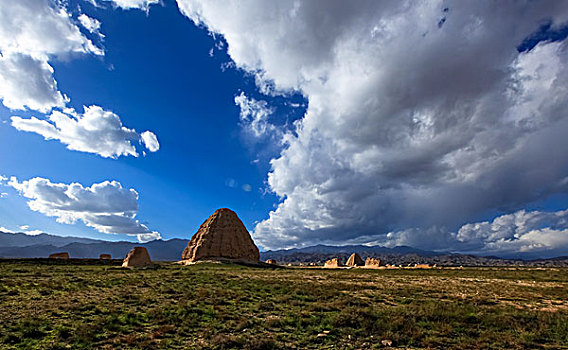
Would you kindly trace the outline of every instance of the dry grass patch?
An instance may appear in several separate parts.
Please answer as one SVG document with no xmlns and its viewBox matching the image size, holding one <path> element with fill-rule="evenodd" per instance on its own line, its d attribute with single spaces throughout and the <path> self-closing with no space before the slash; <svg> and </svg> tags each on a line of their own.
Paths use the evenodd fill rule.
<svg viewBox="0 0 568 350">
<path fill-rule="evenodd" d="M 187 266 L 160 264 L 157 268 L 132 270 L 118 269 L 108 265 L 75 264 L 73 260 L 55 265 L 39 261 L 0 261 L 0 347 L 8 349 L 122 348 L 139 349 L 316 349 L 332 347 L 341 349 L 384 348 L 390 341 L 394 347 L 456 349 L 499 348 L 511 349 L 568 347 L 568 270 L 521 269 L 389 270 L 258 269 L 234 265 L 202 264 Z"/>
</svg>

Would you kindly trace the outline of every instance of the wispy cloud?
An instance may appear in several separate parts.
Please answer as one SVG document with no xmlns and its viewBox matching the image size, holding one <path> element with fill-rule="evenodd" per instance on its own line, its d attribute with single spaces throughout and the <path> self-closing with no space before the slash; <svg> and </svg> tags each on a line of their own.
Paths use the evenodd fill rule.
<svg viewBox="0 0 568 350">
<path fill-rule="evenodd" d="M 244 92 L 241 92 L 234 100 L 236 105 L 240 108 L 240 121 L 245 130 L 256 137 L 261 137 L 266 136 L 270 133 L 275 132 L 276 129 L 274 125 L 269 122 L 268 117 L 273 113 L 273 109 L 269 107 L 267 101 L 259 101 L 246 96 Z"/>
</svg>

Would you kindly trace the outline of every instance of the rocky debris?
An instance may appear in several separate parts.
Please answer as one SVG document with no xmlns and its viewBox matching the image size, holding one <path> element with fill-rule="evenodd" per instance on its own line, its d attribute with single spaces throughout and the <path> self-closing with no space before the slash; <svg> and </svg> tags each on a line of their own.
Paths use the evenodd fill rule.
<svg viewBox="0 0 568 350">
<path fill-rule="evenodd" d="M 151 264 L 150 257 L 146 248 L 144 247 L 134 247 L 127 255 L 123 261 L 122 267 L 142 267 Z"/>
<path fill-rule="evenodd" d="M 338 258 L 332 258 L 334 259 L 327 260 L 324 265 L 324 268 L 337 268 L 341 266 L 342 266 Z"/>
<path fill-rule="evenodd" d="M 60 253 L 54 253 L 49 255 L 49 259 L 62 259 L 66 260 L 70 258 L 68 253 L 66 252 L 62 252 Z"/>
<path fill-rule="evenodd" d="M 323 331 L 317 334 L 317 338 L 324 338 L 328 336 L 329 334 L 330 336 L 330 331 L 328 330 L 323 330 Z"/>
<path fill-rule="evenodd" d="M 192 262 L 205 259 L 214 259 L 219 258 L 245 260 L 246 261 L 259 261 L 260 256 L 259 251 L 246 228 L 235 212 L 226 208 L 222 208 L 217 210 L 201 225 L 199 229 L 192 237 L 182 255 L 182 260 Z"/>
<path fill-rule="evenodd" d="M 265 261 L 267 264 L 271 264 L 275 265 L 277 264 L 276 260 L 272 259 L 268 259 Z"/>
<path fill-rule="evenodd" d="M 108 260 L 112 259 L 112 258 L 111 254 L 100 254 L 99 259 L 102 260 Z"/>
<path fill-rule="evenodd" d="M 368 257 L 365 262 L 365 267 L 368 268 L 378 268 L 383 265 L 381 260 L 376 258 Z"/>
<path fill-rule="evenodd" d="M 357 253 L 353 253 L 348 259 L 346 263 L 346 266 L 354 267 L 357 266 L 364 266 L 365 263 Z"/>
</svg>

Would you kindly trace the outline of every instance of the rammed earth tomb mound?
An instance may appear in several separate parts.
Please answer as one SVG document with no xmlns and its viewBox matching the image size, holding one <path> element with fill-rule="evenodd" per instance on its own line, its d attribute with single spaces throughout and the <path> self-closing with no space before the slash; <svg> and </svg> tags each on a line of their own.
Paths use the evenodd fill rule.
<svg viewBox="0 0 568 350">
<path fill-rule="evenodd" d="M 151 264 L 149 253 L 145 247 L 134 247 L 127 255 L 123 261 L 122 267 L 143 267 Z"/>
<path fill-rule="evenodd" d="M 383 266 L 383 264 L 381 260 L 376 258 L 368 257 L 365 262 L 365 267 L 368 268 L 378 268 Z"/>
<path fill-rule="evenodd" d="M 260 257 L 259 251 L 246 228 L 235 212 L 226 208 L 216 210 L 202 225 L 192 237 L 187 247 L 183 250 L 182 259 L 185 261 L 193 262 L 201 260 L 214 259 L 232 259 L 258 262 Z"/>
<path fill-rule="evenodd" d="M 353 253 L 349 258 L 346 263 L 346 266 L 354 267 L 357 266 L 364 266 L 365 263 L 364 262 L 361 257 L 357 253 Z"/>
<path fill-rule="evenodd" d="M 324 268 L 337 268 L 341 266 L 343 266 L 342 265 L 338 258 L 332 258 L 334 259 L 327 260 L 324 265 Z"/>
<path fill-rule="evenodd" d="M 49 259 L 62 259 L 66 260 L 70 258 L 68 253 L 66 252 L 62 252 L 60 253 L 54 253 L 49 255 Z"/>
</svg>

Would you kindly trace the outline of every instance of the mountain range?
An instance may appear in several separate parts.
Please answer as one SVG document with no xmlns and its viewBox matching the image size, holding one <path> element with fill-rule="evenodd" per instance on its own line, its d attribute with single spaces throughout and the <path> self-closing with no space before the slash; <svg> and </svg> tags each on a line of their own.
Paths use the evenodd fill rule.
<svg viewBox="0 0 568 350">
<path fill-rule="evenodd" d="M 147 248 L 152 258 L 156 260 L 179 260 L 184 249 L 187 245 L 188 240 L 179 239 L 161 240 L 152 241 L 147 243 L 138 243 L 122 241 L 116 242 L 75 237 L 65 237 L 52 235 L 45 233 L 33 236 L 22 233 L 10 233 L 0 232 L 0 257 L 7 258 L 39 258 L 46 257 L 50 254 L 65 251 L 73 258 L 98 258 L 101 253 L 111 254 L 115 258 L 122 258 L 135 246 L 143 246 Z M 350 254 L 355 252 L 365 256 L 386 254 L 403 255 L 413 254 L 420 256 L 433 256 L 437 253 L 404 246 L 389 248 L 377 246 L 349 245 L 345 246 L 316 245 L 308 247 L 261 252 L 263 259 L 271 258 L 280 261 L 300 261 L 297 256 L 323 255 L 328 256 L 340 254 Z"/>
<path fill-rule="evenodd" d="M 498 257 L 491 257 L 460 254 L 443 253 L 418 249 L 406 246 L 393 247 L 354 245 L 339 246 L 323 245 L 317 245 L 308 247 L 269 251 L 261 252 L 261 260 L 272 259 L 284 263 L 321 263 L 331 258 L 337 257 L 345 261 L 350 254 L 357 253 L 364 259 L 368 257 L 377 257 L 389 263 L 396 265 L 404 265 L 418 263 L 458 266 L 488 266 L 511 265 L 550 266 L 568 266 L 568 257 L 561 257 L 550 259 L 505 259 Z M 158 240 L 145 243 L 141 243 L 122 241 L 115 242 L 77 237 L 64 237 L 44 233 L 32 236 L 24 233 L 9 233 L 0 231 L 0 258 L 47 258 L 51 253 L 68 252 L 71 258 L 98 258 L 101 253 L 111 254 L 114 259 L 123 259 L 134 246 L 142 246 L 147 248 L 152 259 L 159 261 L 176 261 L 181 259 L 182 253 L 189 241 L 182 239 Z"/>
<path fill-rule="evenodd" d="M 64 252 L 68 252 L 71 258 L 98 258 L 100 254 L 106 253 L 117 259 L 123 259 L 130 250 L 135 246 L 143 246 L 147 248 L 152 259 L 157 260 L 179 260 L 181 256 L 183 249 L 187 246 L 188 240 L 179 239 L 161 240 L 157 240 L 145 243 L 141 243 L 122 241 L 115 242 L 75 237 L 65 237 L 52 235 L 45 233 L 33 236 L 22 233 L 10 233 L 0 232 L 0 258 L 47 258 L 51 253 Z"/>
</svg>

